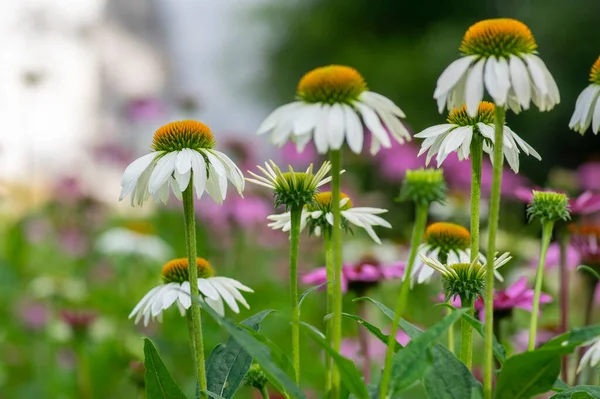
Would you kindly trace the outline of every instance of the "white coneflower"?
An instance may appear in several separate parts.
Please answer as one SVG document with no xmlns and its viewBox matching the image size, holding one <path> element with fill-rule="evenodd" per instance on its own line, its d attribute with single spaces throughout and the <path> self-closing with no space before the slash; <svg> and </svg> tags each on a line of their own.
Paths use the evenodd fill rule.
<svg viewBox="0 0 600 399">
<path fill-rule="evenodd" d="M 467 113 L 472 117 L 476 116 L 478 105 L 483 100 L 484 88 L 498 106 L 509 107 L 515 112 L 528 109 L 531 101 L 542 111 L 550 110 L 561 101 L 556 83 L 541 58 L 537 56 L 537 45 L 529 28 L 520 21 L 507 18 L 482 20 L 471 26 L 464 35 L 460 48 L 463 57 L 450 64 L 439 77 L 434 94 L 440 114 L 446 105 L 448 111 L 466 104 Z"/>
<path fill-rule="evenodd" d="M 388 228 L 392 227 L 390 223 L 376 215 L 387 213 L 386 209 L 366 207 L 354 207 L 349 197 L 345 193 L 340 193 L 340 206 L 342 218 L 342 226 L 347 229 L 352 225 L 363 228 L 376 243 L 381 244 L 381 241 L 373 229 L 374 226 L 382 226 Z M 313 202 L 308 205 L 303 209 L 301 219 L 301 230 L 309 225 L 311 229 L 317 236 L 321 235 L 322 231 L 334 225 L 331 200 L 332 196 L 332 192 L 323 192 L 315 195 Z M 282 214 L 268 216 L 268 219 L 272 221 L 268 226 L 274 229 L 280 229 L 288 232 L 291 228 L 291 215 L 289 211 Z"/>
<path fill-rule="evenodd" d="M 417 250 L 418 254 L 437 261 L 443 264 L 447 262 L 449 254 L 453 253 L 456 257 L 460 257 L 464 255 L 469 256 L 470 234 L 468 230 L 462 226 L 456 224 L 443 222 L 439 222 L 429 225 L 425 231 L 424 242 L 420 244 Z M 411 278 L 419 284 L 429 281 L 435 271 L 419 258 L 416 262 L 411 274 Z"/>
<path fill-rule="evenodd" d="M 209 127 L 198 121 L 186 120 L 166 124 L 157 130 L 153 137 L 152 152 L 137 159 L 128 166 L 123 175 L 121 184 L 122 188 L 120 200 L 131 194 L 131 203 L 142 205 L 151 194 L 156 201 L 168 202 L 169 188 L 180 199 L 183 191 L 192 183 L 198 198 L 206 191 L 217 203 L 221 203 L 226 197 L 228 179 L 235 187 L 241 196 L 245 183 L 242 173 L 232 160 L 223 153 L 215 150 L 216 141 Z"/>
<path fill-rule="evenodd" d="M 492 158 L 495 138 L 494 131 L 494 104 L 484 101 L 479 104 L 476 115 L 472 117 L 468 114 L 465 105 L 450 112 L 447 119 L 448 123 L 430 127 L 415 135 L 415 137 L 424 138 L 419 155 L 427 152 L 426 165 L 430 162 L 433 156 L 437 154 L 436 160 L 438 168 L 450 153 L 457 152 L 459 160 L 469 159 L 470 153 L 470 146 L 474 134 L 480 134 L 483 138 L 483 149 Z M 504 125 L 503 130 L 504 135 L 503 146 L 503 153 L 511 168 L 516 174 L 519 170 L 519 155 L 521 150 L 526 154 L 541 160 L 540 155 L 514 132 L 508 126 Z"/>
<path fill-rule="evenodd" d="M 600 363 L 600 336 L 593 340 L 583 345 L 591 345 L 586 351 L 582 357 L 580 361 L 577 369 L 577 373 L 580 373 L 583 368 L 587 365 L 592 368 L 597 367 Z"/>
<path fill-rule="evenodd" d="M 575 110 L 569 123 L 569 127 L 573 130 L 582 134 L 589 128 L 592 123 L 592 130 L 596 135 L 600 130 L 600 56 L 591 67 L 590 76 L 590 80 L 591 84 L 581 92 L 576 101 Z"/>
<path fill-rule="evenodd" d="M 430 258 L 420 254 L 420 258 L 424 263 L 437 271 L 442 275 L 445 293 L 448 298 L 453 298 L 458 296 L 467 303 L 471 303 L 480 296 L 483 296 L 485 290 L 487 270 L 485 259 L 482 255 L 471 262 L 467 253 L 457 255 L 451 251 L 445 264 L 435 259 Z M 504 280 L 496 270 L 512 259 L 509 253 L 504 253 L 499 257 L 495 257 L 494 264 L 494 274 L 500 281 Z"/>
<path fill-rule="evenodd" d="M 133 255 L 154 260 L 163 261 L 171 257 L 172 252 L 172 248 L 161 238 L 153 233 L 152 227 L 149 223 L 141 222 L 132 222 L 123 227 L 117 227 L 109 229 L 101 234 L 95 244 L 97 250 L 106 255 Z"/>
<path fill-rule="evenodd" d="M 346 141 L 353 152 L 358 153 L 362 151 L 366 128 L 372 133 L 371 154 L 377 153 L 381 147 L 388 148 L 392 146 L 390 136 L 401 144 L 411 140 L 410 134 L 400 120 L 406 115 L 389 99 L 379 94 L 367 90 L 367 86 L 361 74 L 349 66 L 331 65 L 314 69 L 306 74 L 299 82 L 297 91 L 298 101 L 281 106 L 272 112 L 258 128 L 258 135 L 272 132 L 271 140 L 274 145 L 283 146 L 291 137 L 296 143 L 300 152 L 309 141 L 313 140 L 318 152 L 323 154 L 331 150 L 339 150 Z"/>
<path fill-rule="evenodd" d="M 140 301 L 130 313 L 129 318 L 135 317 L 136 324 L 143 318 L 146 326 L 151 318 L 162 321 L 162 312 L 175 304 L 183 316 L 192 303 L 188 273 L 188 259 L 182 258 L 170 261 L 162 268 L 162 278 L 164 283 L 150 290 Z M 239 313 L 238 301 L 247 308 L 250 308 L 240 291 L 253 292 L 250 288 L 233 279 L 225 277 L 214 277 L 214 271 L 210 265 L 205 259 L 197 258 L 198 282 L 199 298 L 223 317 L 225 302 L 234 313 Z"/>
</svg>

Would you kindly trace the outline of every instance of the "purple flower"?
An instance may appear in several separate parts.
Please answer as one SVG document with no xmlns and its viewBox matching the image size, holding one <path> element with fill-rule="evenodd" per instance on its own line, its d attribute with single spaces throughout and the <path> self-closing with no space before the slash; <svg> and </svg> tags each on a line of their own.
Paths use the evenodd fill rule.
<svg viewBox="0 0 600 399">
<path fill-rule="evenodd" d="M 600 162 L 589 162 L 580 166 L 577 171 L 579 183 L 581 189 L 586 190 L 600 191 Z"/>
<path fill-rule="evenodd" d="M 524 352 L 528 350 L 529 340 L 529 329 L 524 329 L 519 331 L 512 337 L 513 343 L 517 352 Z M 539 328 L 536 333 L 536 348 L 547 342 L 556 336 L 560 334 L 558 328 Z"/>
<path fill-rule="evenodd" d="M 130 100 L 126 105 L 125 111 L 127 119 L 133 122 L 143 122 L 157 119 L 163 117 L 166 112 L 166 106 L 160 99 L 148 97 L 150 98 L 135 98 Z"/>
<path fill-rule="evenodd" d="M 405 262 L 399 262 L 388 265 L 380 265 L 376 262 L 363 261 L 355 264 L 344 264 L 342 268 L 342 291 L 345 293 L 350 290 L 360 293 L 384 280 L 399 279 L 403 276 L 405 266 Z M 322 267 L 308 273 L 302 277 L 303 284 L 318 285 L 327 282 L 326 268 Z"/>
<path fill-rule="evenodd" d="M 262 197 L 256 195 L 248 194 L 243 198 L 234 195 L 226 199 L 221 206 L 212 201 L 202 201 L 198 208 L 198 214 L 200 218 L 209 223 L 211 227 L 225 229 L 235 226 L 247 229 L 259 225 L 263 225 L 267 217 L 272 211 L 272 207 L 271 203 Z"/>
<path fill-rule="evenodd" d="M 425 166 L 425 157 L 417 157 L 419 150 L 419 148 L 409 143 L 401 145 L 395 142 L 394 141 L 391 148 L 381 150 L 376 158 L 381 174 L 391 182 L 398 182 L 402 181 L 407 169 L 417 169 Z"/>
<path fill-rule="evenodd" d="M 318 164 L 320 158 L 312 141 L 308 143 L 302 152 L 298 152 L 296 144 L 289 140 L 280 150 L 281 162 L 287 165 L 289 164 L 294 168 L 306 168 L 310 163 Z"/>
<path fill-rule="evenodd" d="M 551 243 L 548 249 L 546 256 L 545 269 L 549 270 L 558 268 L 560 264 L 560 245 L 557 243 Z M 567 248 L 567 268 L 572 269 L 576 269 L 581 263 L 581 256 L 579 250 L 573 244 L 569 244 Z M 534 258 L 529 262 L 531 267 L 538 268 L 539 258 Z"/>
<path fill-rule="evenodd" d="M 571 233 L 571 241 L 580 254 L 582 263 L 596 263 L 600 261 L 600 227 L 595 225 L 575 225 L 573 224 L 569 226 Z"/>
</svg>

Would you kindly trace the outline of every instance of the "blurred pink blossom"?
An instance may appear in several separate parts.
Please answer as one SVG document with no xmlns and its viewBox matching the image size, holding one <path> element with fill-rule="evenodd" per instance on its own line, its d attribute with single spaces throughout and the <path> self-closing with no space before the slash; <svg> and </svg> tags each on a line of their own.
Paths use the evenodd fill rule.
<svg viewBox="0 0 600 399">
<path fill-rule="evenodd" d="M 287 165 L 291 165 L 296 170 L 305 170 L 312 162 L 316 171 L 319 165 L 316 165 L 320 162 L 320 158 L 312 141 L 308 143 L 302 152 L 297 152 L 296 144 L 289 140 L 279 151 L 279 155 L 284 168 L 287 169 Z"/>
<path fill-rule="evenodd" d="M 417 169 L 425 166 L 425 157 L 416 157 L 419 151 L 418 147 L 410 143 L 406 143 L 402 145 L 394 141 L 391 148 L 383 148 L 375 159 L 378 164 L 381 174 L 391 182 L 399 182 L 403 180 L 407 169 Z"/>
<path fill-rule="evenodd" d="M 584 190 L 600 191 L 600 162 L 588 162 L 580 166 L 577 171 L 578 178 L 581 189 Z"/>
<path fill-rule="evenodd" d="M 518 353 L 527 351 L 529 342 L 529 329 L 524 329 L 518 331 L 512 338 L 513 343 L 515 347 L 515 351 Z M 556 336 L 560 334 L 558 328 L 539 328 L 536 333 L 536 348 L 547 342 Z"/>
<path fill-rule="evenodd" d="M 25 326 L 32 330 L 39 330 L 43 329 L 48 321 L 49 317 L 49 311 L 46 305 L 39 303 L 24 303 L 18 306 L 17 313 L 19 317 Z"/>
<path fill-rule="evenodd" d="M 139 98 L 135 98 L 128 101 L 125 107 L 125 113 L 128 120 L 134 123 L 154 120 L 163 117 L 166 113 L 166 105 L 159 99 L 151 97 L 141 97 Z"/>
<path fill-rule="evenodd" d="M 368 261 L 355 264 L 346 263 L 342 267 L 342 290 L 345 294 L 349 289 L 358 292 L 362 292 L 371 286 L 375 285 L 384 280 L 399 279 L 403 277 L 405 266 L 405 262 L 398 262 L 387 265 L 380 265 L 375 262 L 369 263 Z M 318 285 L 327 282 L 326 269 L 322 267 L 303 275 L 302 280 L 303 284 Z"/>
<path fill-rule="evenodd" d="M 590 263 L 596 263 L 600 261 L 600 226 L 592 225 L 577 225 L 573 224 L 569 226 L 571 234 L 571 242 L 578 251 L 581 257 L 581 262 L 585 264 Z"/>
<path fill-rule="evenodd" d="M 201 201 L 198 205 L 198 215 L 204 222 L 208 222 L 212 228 L 223 229 L 228 229 L 233 225 L 246 229 L 254 227 L 257 225 L 267 225 L 267 216 L 271 214 L 273 210 L 272 204 L 264 198 L 260 196 L 250 194 L 246 194 L 244 198 L 232 193 L 220 206 L 213 201 Z"/>
<path fill-rule="evenodd" d="M 560 263 L 560 245 L 556 242 L 550 244 L 546 256 L 545 270 L 549 270 L 554 269 L 559 267 Z M 577 248 L 573 244 L 569 244 L 567 248 L 567 268 L 574 269 L 581 264 L 581 257 L 580 253 Z M 529 263 L 532 268 L 538 268 L 539 257 L 535 258 L 531 259 Z"/>
</svg>

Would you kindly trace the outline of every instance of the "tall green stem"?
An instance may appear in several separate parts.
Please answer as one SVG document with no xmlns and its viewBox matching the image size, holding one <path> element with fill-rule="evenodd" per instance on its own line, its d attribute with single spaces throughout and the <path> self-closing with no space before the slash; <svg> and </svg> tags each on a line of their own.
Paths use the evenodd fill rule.
<svg viewBox="0 0 600 399">
<path fill-rule="evenodd" d="M 470 370 L 472 366 L 473 338 L 473 329 L 470 323 L 464 318 L 462 318 L 461 323 L 461 329 L 462 337 L 460 359 L 467 367 Z M 474 315 L 473 299 L 468 300 L 461 297 L 461 306 L 464 308 L 469 308 L 468 314 L 472 316 Z"/>
<path fill-rule="evenodd" d="M 560 257 L 560 261 L 559 265 L 560 275 L 560 333 L 566 333 L 569 329 L 569 276 L 567 262 L 567 254 L 569 242 L 569 235 L 567 227 L 565 223 L 562 223 L 558 226 L 561 226 L 559 235 Z M 569 356 L 565 354 L 562 358 L 561 374 L 563 381 L 568 382 L 569 380 Z"/>
<path fill-rule="evenodd" d="M 327 294 L 326 307 L 326 314 L 329 315 L 333 312 L 333 293 L 334 270 L 333 241 L 331 236 L 331 232 L 329 229 L 325 229 L 324 235 L 326 268 L 326 275 L 327 281 L 326 290 Z M 332 387 L 333 360 L 330 356 L 326 355 L 325 359 L 326 365 L 326 390 L 329 391 Z M 326 322 L 326 333 L 327 341 L 331 346 L 333 342 L 332 335 L 332 320 L 330 317 Z"/>
<path fill-rule="evenodd" d="M 389 337 L 383 372 L 380 384 L 380 399 L 385 399 L 387 396 L 387 390 L 391 375 L 392 362 L 396 343 L 396 336 L 398 329 L 399 322 L 407 304 L 408 294 L 410 290 L 411 276 L 417 253 L 417 249 L 421 241 L 425 231 L 429 204 L 417 204 L 416 211 L 416 218 L 412 233 L 410 254 L 404 274 L 404 278 L 402 282 Z"/>
<path fill-rule="evenodd" d="M 493 158 L 493 174 L 489 218 L 489 229 L 487 255 L 486 293 L 484 298 L 485 306 L 485 344 L 484 367 L 484 399 L 492 399 L 493 365 L 493 314 L 494 280 L 494 265 L 496 237 L 499 219 L 501 186 L 503 166 L 503 130 L 505 115 L 505 108 L 496 105 L 494 118 L 495 134 Z"/>
<path fill-rule="evenodd" d="M 470 236 L 470 250 L 471 254 L 470 259 L 472 263 L 475 260 L 479 252 L 480 230 L 480 209 L 481 189 L 482 169 L 483 147 L 483 140 L 480 134 L 474 134 L 471 143 L 470 149 L 472 168 L 471 195 L 471 201 Z"/>
<path fill-rule="evenodd" d="M 332 182 L 331 184 L 332 200 L 332 207 L 334 223 L 332 227 L 333 255 L 333 304 L 332 309 L 333 313 L 332 324 L 332 329 L 333 347 L 335 351 L 339 352 L 341 344 L 342 334 L 342 298 L 341 279 L 342 257 L 341 232 L 341 211 L 340 206 L 341 184 L 341 171 L 342 155 L 340 150 L 331 150 L 330 154 Z M 339 373 L 333 364 L 331 397 L 338 398 L 340 391 L 340 380 Z"/>
<path fill-rule="evenodd" d="M 542 284 L 545 265 L 545 261 L 552 234 L 554 223 L 553 221 L 545 221 L 542 225 L 542 241 L 540 254 L 536 277 L 532 310 L 529 335 L 529 340 L 528 351 L 535 350 L 537 325 L 539 314 L 539 305 L 541 294 Z"/>
<path fill-rule="evenodd" d="M 190 288 L 190 294 L 194 296 L 198 295 L 198 275 L 196 263 L 197 258 L 195 218 L 193 196 L 193 185 L 190 183 L 183 193 L 183 199 L 184 217 L 186 237 L 186 246 L 188 262 L 188 269 Z M 190 308 L 191 314 L 191 345 L 195 348 L 196 352 L 194 358 L 196 365 L 197 376 L 200 390 L 202 392 L 207 390 L 207 385 L 202 331 L 200 306 L 193 300 Z M 201 393 L 202 397 L 205 398 L 205 394 Z"/>
<path fill-rule="evenodd" d="M 291 208 L 291 226 L 290 249 L 290 297 L 292 317 L 292 354 L 295 372 L 296 383 L 300 382 L 300 345 L 299 330 L 300 314 L 298 300 L 298 277 L 297 270 L 299 246 L 300 230 L 302 206 L 297 207 L 295 206 Z"/>
</svg>

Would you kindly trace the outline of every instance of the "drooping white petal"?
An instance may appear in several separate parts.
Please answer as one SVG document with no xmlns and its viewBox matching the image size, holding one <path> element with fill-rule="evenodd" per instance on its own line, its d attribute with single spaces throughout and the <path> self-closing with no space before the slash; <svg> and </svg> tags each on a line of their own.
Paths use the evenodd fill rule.
<svg viewBox="0 0 600 399">
<path fill-rule="evenodd" d="M 219 159 L 222 163 L 226 171 L 227 177 L 232 183 L 236 188 L 239 194 L 241 195 L 245 187 L 245 180 L 243 175 L 241 171 L 229 157 L 225 154 L 221 152 L 215 150 L 211 150 L 211 153 Z"/>
<path fill-rule="evenodd" d="M 509 63 L 510 79 L 511 77 L 512 86 L 519 104 L 523 109 L 527 110 L 531 101 L 531 84 L 528 71 L 525 65 L 521 59 L 515 55 L 511 55 Z"/>
<path fill-rule="evenodd" d="M 485 87 L 490 95 L 494 100 L 496 104 L 500 105 L 504 104 L 501 101 L 502 97 L 502 93 L 503 87 L 501 87 L 496 70 L 498 61 L 495 56 L 490 56 L 485 63 L 484 74 L 484 79 Z"/>
<path fill-rule="evenodd" d="M 191 164 L 193 172 L 193 182 L 197 197 L 199 199 L 201 198 L 204 192 L 206 187 L 207 177 L 206 162 L 203 155 L 195 150 L 191 157 Z"/>
<path fill-rule="evenodd" d="M 235 286 L 229 283 L 229 280 L 226 280 L 220 277 L 215 277 L 212 279 L 219 279 L 219 283 L 233 296 L 235 300 L 239 302 L 244 306 L 249 309 L 249 305 L 245 299 L 240 293 Z"/>
<path fill-rule="evenodd" d="M 211 283 L 215 289 L 219 292 L 220 296 L 235 313 L 239 313 L 239 308 L 235 299 L 231 293 L 224 287 L 220 281 L 213 278 L 211 279 Z"/>
<path fill-rule="evenodd" d="M 125 170 L 122 177 L 121 185 L 124 186 L 130 183 L 138 180 L 140 176 L 152 162 L 160 153 L 156 152 L 152 152 L 137 159 L 130 164 Z"/>
<path fill-rule="evenodd" d="M 569 123 L 569 127 L 573 128 L 577 125 L 581 125 L 583 132 L 588 128 L 582 123 L 586 119 L 587 113 L 592 106 L 592 101 L 596 94 L 600 88 L 600 86 L 596 85 L 590 85 L 581 92 L 576 101 L 575 110 Z"/>
<path fill-rule="evenodd" d="M 179 294 L 178 301 L 183 305 L 185 309 L 189 309 L 191 306 L 192 301 L 191 300 L 191 293 L 190 286 L 188 281 L 184 281 L 181 285 L 179 289 Z"/>
<path fill-rule="evenodd" d="M 295 116 L 292 121 L 292 128 L 294 136 L 301 136 L 310 133 L 314 128 L 316 124 L 318 114 L 319 104 L 304 104 L 297 112 Z"/>
<path fill-rule="evenodd" d="M 215 300 L 219 298 L 219 294 L 217 291 L 207 279 L 202 278 L 198 278 L 198 288 L 201 294 L 208 298 Z"/>
<path fill-rule="evenodd" d="M 438 79 L 437 82 L 433 97 L 436 99 L 450 91 L 459 81 L 463 76 L 471 64 L 476 58 L 476 56 L 465 56 L 451 63 L 442 73 Z"/>
<path fill-rule="evenodd" d="M 221 316 L 223 317 L 225 312 L 223 301 L 221 297 L 219 295 L 218 299 L 214 300 L 206 297 L 205 301 L 209 307 L 210 306 L 216 312 Z"/>
<path fill-rule="evenodd" d="M 446 132 L 450 129 L 457 126 L 458 125 L 452 124 L 439 124 L 441 125 L 436 125 L 425 129 L 417 134 L 414 135 L 414 137 L 419 138 L 426 138 L 434 136 L 438 136 Z"/>
<path fill-rule="evenodd" d="M 208 158 L 209 164 L 209 180 L 213 180 L 218 181 L 218 186 L 222 200 L 226 199 L 227 189 L 227 172 L 225 167 L 221 161 L 212 152 L 208 151 L 204 151 L 204 155 Z"/>
<path fill-rule="evenodd" d="M 131 312 L 128 317 L 130 319 L 135 315 L 137 314 L 138 316 L 136 319 L 135 323 L 137 323 L 143 312 L 140 312 L 147 304 L 154 295 L 156 291 L 158 291 L 161 287 L 162 286 L 158 286 L 153 288 L 149 291 L 149 292 L 145 294 L 143 298 L 139 301 Z"/>
<path fill-rule="evenodd" d="M 597 134 L 600 130 L 600 99 L 597 95 L 596 100 L 595 108 L 593 118 L 593 124 L 592 129 L 595 134 Z"/>
<path fill-rule="evenodd" d="M 485 63 L 485 59 L 481 59 L 469 70 L 466 83 L 465 99 L 467 112 L 472 118 L 476 116 L 479 105 L 483 98 L 484 89 L 483 82 L 483 68 Z"/>
<path fill-rule="evenodd" d="M 329 113 L 328 118 L 328 131 L 329 145 L 331 150 L 337 150 L 341 148 L 344 142 L 344 123 L 345 117 L 343 107 L 339 104 L 333 104 Z"/>
<path fill-rule="evenodd" d="M 272 130 L 275 126 L 279 124 L 280 120 L 285 119 L 289 113 L 299 108 L 304 104 L 298 101 L 296 102 L 288 103 L 276 109 L 268 115 L 266 119 L 262 122 L 257 131 L 258 135 L 264 134 Z"/>
<path fill-rule="evenodd" d="M 375 138 L 379 141 L 384 148 L 391 148 L 391 142 L 388 134 L 385 129 L 382 125 L 376 113 L 369 107 L 359 102 L 356 102 L 355 105 L 359 110 L 367 127 L 371 132 Z"/>
<path fill-rule="evenodd" d="M 359 99 L 364 101 L 373 108 L 376 109 L 382 108 L 391 113 L 395 115 L 399 118 L 405 118 L 406 116 L 404 112 L 390 99 L 378 93 L 373 92 L 369 91 L 365 91 L 360 95 Z"/>
<path fill-rule="evenodd" d="M 167 153 L 159 159 L 150 177 L 149 184 L 149 189 L 150 193 L 154 194 L 162 187 L 167 183 L 175 168 L 175 163 L 177 155 L 177 152 L 171 152 Z"/>
<path fill-rule="evenodd" d="M 314 134 L 314 142 L 318 153 L 323 154 L 327 153 L 328 149 L 328 139 L 327 130 L 329 118 L 329 114 L 330 106 L 325 104 L 321 106 L 318 112 L 317 120 L 315 129 Z"/>
<path fill-rule="evenodd" d="M 526 54 L 524 57 L 533 82 L 535 86 L 539 91 L 541 96 L 545 96 L 549 93 L 549 89 L 543 68 L 545 68 L 545 66 L 542 67 L 543 63 L 539 58 L 532 55 Z"/>
<path fill-rule="evenodd" d="M 356 113 L 353 108 L 347 105 L 343 105 L 345 123 L 346 131 L 346 140 L 350 148 L 354 153 L 359 154 L 362 150 L 364 138 L 364 132 L 361 120 Z"/>
</svg>

